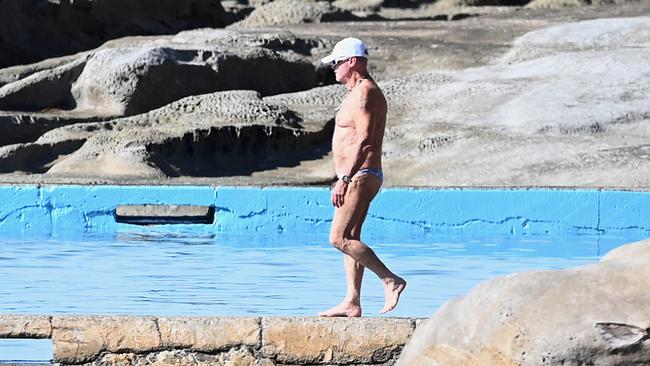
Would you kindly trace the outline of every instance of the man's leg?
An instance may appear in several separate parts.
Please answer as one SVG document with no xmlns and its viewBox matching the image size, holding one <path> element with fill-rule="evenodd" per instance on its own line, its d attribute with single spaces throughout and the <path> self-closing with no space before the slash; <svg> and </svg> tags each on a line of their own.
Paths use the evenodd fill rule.
<svg viewBox="0 0 650 366">
<path fill-rule="evenodd" d="M 363 279 L 364 267 L 347 254 L 343 253 L 345 274 L 346 276 L 346 295 L 342 302 L 336 306 L 324 312 L 319 313 L 320 316 L 333 317 L 358 317 L 362 315 L 362 311 L 360 302 L 362 279 Z M 365 207 L 366 214 L 362 215 L 360 220 L 352 225 L 351 234 L 356 238 L 360 239 L 361 230 L 363 222 L 366 216 L 368 207 Z M 336 208 L 334 222 L 342 222 L 336 218 L 342 214 Z"/>
<path fill-rule="evenodd" d="M 364 267 L 353 258 L 343 252 L 345 273 L 346 273 L 347 287 L 346 297 L 343 302 L 351 302 L 358 305 L 360 308 L 360 301 L 362 281 L 364 272 Z M 367 216 L 367 212 L 369 207 L 369 203 L 364 207 L 359 207 L 360 210 L 363 209 L 363 213 L 359 215 L 360 219 L 355 223 L 351 230 L 351 237 L 361 241 L 362 226 Z"/>
<path fill-rule="evenodd" d="M 379 313 L 385 313 L 393 309 L 397 304 L 401 293 L 406 286 L 406 282 L 400 277 L 391 272 L 377 256 L 372 249 L 360 241 L 360 232 L 353 235 L 353 229 L 356 225 L 360 228 L 366 216 L 369 204 L 378 191 L 381 183 L 379 179 L 370 175 L 357 177 L 350 185 L 342 207 L 336 210 L 330 235 L 330 242 L 341 251 L 356 261 L 355 267 L 349 265 L 351 276 L 358 275 L 357 265 L 369 268 L 382 280 L 385 290 L 385 306 Z"/>
</svg>

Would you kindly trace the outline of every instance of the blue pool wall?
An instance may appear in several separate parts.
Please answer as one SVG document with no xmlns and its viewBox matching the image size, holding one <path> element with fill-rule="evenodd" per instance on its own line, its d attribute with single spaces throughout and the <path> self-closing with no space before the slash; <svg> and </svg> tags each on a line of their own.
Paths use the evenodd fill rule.
<svg viewBox="0 0 650 366">
<path fill-rule="evenodd" d="M 120 205 L 160 204 L 213 206 L 215 210 L 215 221 L 210 224 L 157 225 L 163 230 L 201 230 L 210 232 L 248 233 L 253 232 L 266 233 L 291 232 L 326 233 L 329 229 L 333 212 L 329 189 L 318 187 L 224 187 L 202 186 L 148 186 L 8 185 L 0 187 L 0 233 L 37 232 L 41 233 L 74 232 L 110 232 L 142 228 L 131 224 L 117 223 L 115 219 L 115 208 Z M 561 189 L 436 189 L 389 188 L 381 190 L 373 202 L 363 232 L 395 233 L 402 235 L 415 235 L 432 232 L 450 232 L 484 234 L 615 233 L 650 234 L 650 192 L 636 191 Z"/>
</svg>

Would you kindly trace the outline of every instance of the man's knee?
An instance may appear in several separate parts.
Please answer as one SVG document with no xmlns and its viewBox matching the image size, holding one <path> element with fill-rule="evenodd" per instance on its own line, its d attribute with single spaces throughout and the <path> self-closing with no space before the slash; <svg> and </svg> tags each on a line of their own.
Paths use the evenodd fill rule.
<svg viewBox="0 0 650 366">
<path fill-rule="evenodd" d="M 345 250 L 347 246 L 348 240 L 344 236 L 337 233 L 331 233 L 329 239 L 330 244 L 339 250 L 343 252 L 345 252 Z"/>
</svg>

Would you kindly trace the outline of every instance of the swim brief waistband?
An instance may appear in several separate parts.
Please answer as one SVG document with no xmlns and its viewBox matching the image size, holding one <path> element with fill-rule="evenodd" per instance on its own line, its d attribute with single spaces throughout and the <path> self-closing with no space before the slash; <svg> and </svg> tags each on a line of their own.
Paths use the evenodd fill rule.
<svg viewBox="0 0 650 366">
<path fill-rule="evenodd" d="M 382 182 L 383 180 L 383 174 L 382 169 L 376 168 L 362 168 L 357 171 L 353 177 L 358 177 L 364 175 L 370 174 L 375 176 L 379 178 Z"/>
</svg>

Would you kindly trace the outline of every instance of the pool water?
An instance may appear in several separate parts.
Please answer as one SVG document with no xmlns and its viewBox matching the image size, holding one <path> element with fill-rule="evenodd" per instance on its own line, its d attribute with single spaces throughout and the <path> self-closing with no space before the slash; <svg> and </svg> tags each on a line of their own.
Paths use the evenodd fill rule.
<svg viewBox="0 0 650 366">
<path fill-rule="evenodd" d="M 0 313 L 61 314 L 109 314 L 227 316 L 280 316 L 313 315 L 336 304 L 345 295 L 345 281 L 341 254 L 328 244 L 324 235 L 243 235 L 180 233 L 141 231 L 98 236 L 87 235 L 44 237 L 16 237 L 3 239 L 0 255 Z M 371 236 L 364 238 L 392 270 L 408 281 L 408 286 L 398 307 L 389 315 L 409 317 L 428 317 L 442 304 L 454 297 L 465 293 L 479 282 L 496 276 L 523 271 L 564 268 L 594 262 L 614 247 L 641 238 L 588 235 L 563 236 L 558 238 L 527 236 L 474 236 L 424 235 L 415 237 Z M 366 270 L 362 290 L 363 316 L 375 316 L 383 306 L 384 296 L 381 284 L 371 271 Z"/>
<path fill-rule="evenodd" d="M 303 234 L 247 235 L 158 232 L 154 229 L 103 235 L 82 234 L 35 237 L 4 237 L 0 254 L 0 313 L 57 314 L 117 314 L 178 316 L 295 316 L 314 315 L 336 304 L 345 295 L 345 280 L 341 254 L 327 243 L 327 235 Z M 430 317 L 442 303 L 467 292 L 482 280 L 516 272 L 565 268 L 594 262 L 610 250 L 620 245 L 641 239 L 641 236 L 565 235 L 560 237 L 436 235 L 430 234 L 417 236 L 374 235 L 363 238 L 390 268 L 409 282 L 398 307 L 389 315 L 407 317 Z M 38 361 L 51 359 L 51 340 L 0 340 L 0 364 L 9 360 Z M 384 302 L 383 288 L 373 273 L 366 269 L 362 291 L 363 316 L 377 316 Z"/>
</svg>

